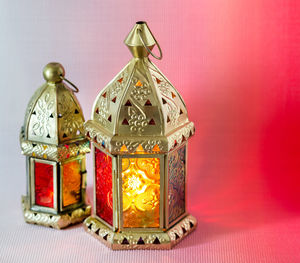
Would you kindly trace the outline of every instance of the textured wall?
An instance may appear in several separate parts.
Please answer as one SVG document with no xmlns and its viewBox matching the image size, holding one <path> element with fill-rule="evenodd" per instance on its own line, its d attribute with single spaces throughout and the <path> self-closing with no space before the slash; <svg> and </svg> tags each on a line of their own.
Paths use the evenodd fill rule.
<svg viewBox="0 0 300 263">
<path fill-rule="evenodd" d="M 146 20 L 164 51 L 163 61 L 154 61 L 181 93 L 188 107 L 190 119 L 196 123 L 196 136 L 190 141 L 188 167 L 189 208 L 207 229 L 213 227 L 218 234 L 233 230 L 251 228 L 278 221 L 298 212 L 300 207 L 300 88 L 300 2 L 296 0 L 233 0 L 143 1 L 139 0 L 115 1 L 32 1 L 0 0 L 0 86 L 2 98 L 0 105 L 1 126 L 0 133 L 1 168 L 2 172 L 1 200 L 10 200 L 2 205 L 5 211 L 14 211 L 13 216 L 20 218 L 20 195 L 25 192 L 25 158 L 20 155 L 18 136 L 27 102 L 37 87 L 43 83 L 41 68 L 50 61 L 60 61 L 65 67 L 67 77 L 81 88 L 78 97 L 83 107 L 85 117 L 89 118 L 93 101 L 98 93 L 129 60 L 132 56 L 122 42 L 137 20 Z M 285 248 L 292 254 L 296 254 L 292 248 Z M 91 176 L 91 155 L 88 163 Z"/>
</svg>

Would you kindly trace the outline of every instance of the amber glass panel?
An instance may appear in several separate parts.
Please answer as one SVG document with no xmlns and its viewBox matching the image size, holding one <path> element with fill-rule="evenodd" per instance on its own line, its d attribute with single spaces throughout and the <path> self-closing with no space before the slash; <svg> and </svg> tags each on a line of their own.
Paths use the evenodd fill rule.
<svg viewBox="0 0 300 263">
<path fill-rule="evenodd" d="M 77 203 L 81 201 L 81 181 L 80 164 L 79 160 L 75 160 L 77 161 L 68 162 L 64 164 L 63 165 L 63 207 Z"/>
<path fill-rule="evenodd" d="M 44 163 L 41 163 L 36 161 L 34 162 L 35 180 L 35 204 L 41 206 L 49 207 L 53 208 L 54 207 L 53 196 L 53 165 Z"/>
<path fill-rule="evenodd" d="M 169 223 L 170 223 L 180 216 L 185 212 L 185 173 L 186 175 L 185 166 L 185 158 L 186 154 L 185 153 L 186 151 L 185 146 L 169 154 L 168 159 L 168 174 L 169 178 L 168 191 L 169 213 Z"/>
<path fill-rule="evenodd" d="M 111 225 L 113 225 L 113 207 L 112 184 L 112 158 L 108 155 L 99 150 L 100 149 L 95 148 L 95 161 L 96 191 L 96 214 L 101 218 Z"/>
<path fill-rule="evenodd" d="M 123 200 L 123 227 L 128 228 L 155 227 L 159 227 L 160 187 L 160 162 L 159 158 L 122 158 L 122 178 Z"/>
</svg>

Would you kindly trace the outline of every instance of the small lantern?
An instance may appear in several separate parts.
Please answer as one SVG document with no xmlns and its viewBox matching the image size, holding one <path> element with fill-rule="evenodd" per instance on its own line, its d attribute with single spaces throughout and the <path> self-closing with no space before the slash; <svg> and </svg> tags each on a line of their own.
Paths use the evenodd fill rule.
<svg viewBox="0 0 300 263">
<path fill-rule="evenodd" d="M 84 122 L 84 117 L 80 105 L 73 92 L 62 80 L 69 82 L 75 88 L 75 92 L 79 91 L 75 86 L 64 78 L 65 72 L 63 66 L 57 63 L 49 63 L 44 69 L 43 73 L 44 77 L 47 82 L 43 85 L 35 92 L 28 105 L 26 112 L 24 124 L 21 130 L 20 141 L 22 152 L 26 157 L 27 181 L 27 195 L 22 197 L 22 202 L 25 221 L 28 223 L 38 224 L 60 229 L 72 224 L 80 222 L 90 215 L 91 207 L 85 204 L 86 172 L 85 156 L 90 150 L 89 141 L 85 139 L 83 126 Z"/>
<path fill-rule="evenodd" d="M 159 46 L 145 22 L 137 22 L 125 41 L 134 57 L 124 69 L 102 90 L 96 99 L 92 114 L 92 119 L 85 123 L 86 135 L 93 144 L 94 154 L 94 204 L 93 215 L 87 218 L 84 223 L 86 230 L 112 249 L 169 249 L 196 228 L 197 223 L 195 218 L 186 212 L 186 173 L 187 141 L 194 133 L 194 124 L 188 120 L 187 111 L 183 100 L 178 92 L 161 72 L 148 58 L 149 53 L 161 60 L 162 53 L 159 58 L 151 53 L 156 43 L 161 53 Z"/>
</svg>

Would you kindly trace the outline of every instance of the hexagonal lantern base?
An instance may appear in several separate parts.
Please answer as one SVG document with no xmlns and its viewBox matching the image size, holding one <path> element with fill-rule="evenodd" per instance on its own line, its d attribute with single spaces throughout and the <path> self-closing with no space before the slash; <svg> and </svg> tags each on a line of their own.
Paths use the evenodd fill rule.
<svg viewBox="0 0 300 263">
<path fill-rule="evenodd" d="M 190 215 L 188 215 L 182 219 L 171 228 L 165 232 L 163 231 L 141 231 L 137 232 L 129 231 L 115 232 L 113 231 L 94 217 L 92 216 L 88 217 L 83 223 L 85 228 L 87 232 L 91 234 L 98 239 L 108 247 L 114 250 L 133 249 L 170 249 L 178 243 L 195 229 L 197 225 L 197 221 L 196 218 Z"/>
<path fill-rule="evenodd" d="M 50 227 L 58 229 L 61 229 L 73 224 L 80 223 L 86 218 L 91 215 L 91 206 L 89 205 L 85 205 L 81 207 L 64 214 L 56 214 L 58 215 L 43 212 L 39 212 L 30 210 L 28 199 L 28 197 L 24 196 L 22 196 L 22 205 L 24 218 L 27 223 L 36 224 Z"/>
</svg>

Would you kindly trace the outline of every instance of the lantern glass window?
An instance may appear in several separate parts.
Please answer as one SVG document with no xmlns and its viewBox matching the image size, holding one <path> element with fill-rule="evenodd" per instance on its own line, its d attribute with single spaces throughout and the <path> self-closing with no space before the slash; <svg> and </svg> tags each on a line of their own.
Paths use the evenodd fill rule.
<svg viewBox="0 0 300 263">
<path fill-rule="evenodd" d="M 36 161 L 34 166 L 35 174 L 34 172 L 35 178 L 35 204 L 41 206 L 53 208 L 54 207 L 53 192 L 54 194 L 53 181 L 53 165 Z"/>
<path fill-rule="evenodd" d="M 123 228 L 158 228 L 160 225 L 160 178 L 161 180 L 160 171 L 160 158 L 149 158 L 142 155 L 136 156 L 140 158 L 121 158 L 122 176 L 122 200 Z"/>
<path fill-rule="evenodd" d="M 106 154 L 100 150 L 95 146 L 95 188 L 96 210 L 95 212 L 98 217 L 102 219 L 110 225 L 113 226 L 113 195 L 112 172 L 112 157 Z"/>
<path fill-rule="evenodd" d="M 57 190 L 57 163 L 52 161 L 45 160 L 34 158 L 30 158 L 30 167 L 31 174 L 30 178 L 31 184 L 31 202 L 33 210 L 41 210 L 51 212 L 56 212 L 57 208 L 57 194 L 56 188 Z"/>
<path fill-rule="evenodd" d="M 178 218 L 185 213 L 185 189 L 186 167 L 186 146 L 184 146 L 176 150 L 175 150 L 168 155 L 168 178 L 169 176 L 168 192 L 169 214 L 168 219 L 170 224 Z"/>
<path fill-rule="evenodd" d="M 81 175 L 81 160 L 76 160 L 68 162 L 67 162 L 62 165 L 62 179 L 63 195 L 62 197 L 63 207 L 66 207 L 70 205 L 73 205 L 81 201 L 82 198 L 81 193 L 82 176 Z"/>
</svg>

